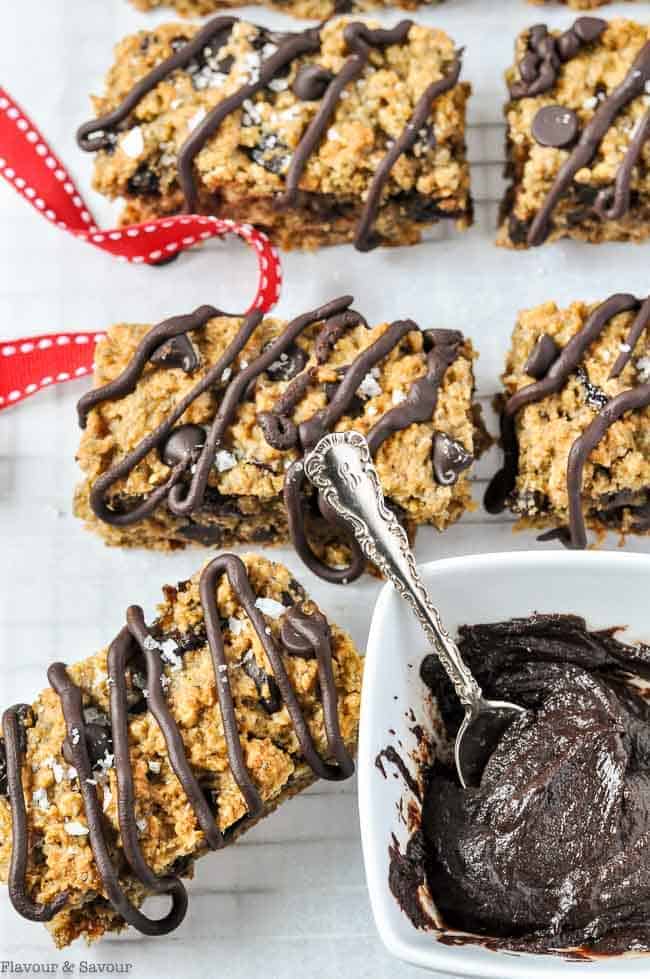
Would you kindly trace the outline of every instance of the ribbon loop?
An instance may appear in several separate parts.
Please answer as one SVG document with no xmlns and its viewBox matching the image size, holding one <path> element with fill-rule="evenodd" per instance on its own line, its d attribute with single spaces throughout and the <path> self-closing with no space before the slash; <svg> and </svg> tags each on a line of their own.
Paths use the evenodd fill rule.
<svg viewBox="0 0 650 979">
<path fill-rule="evenodd" d="M 138 224 L 105 230 L 100 229 L 73 180 L 38 128 L 4 88 L 0 85 L 0 175 L 43 217 L 59 228 L 123 261 L 135 264 L 162 265 L 181 252 L 212 237 L 233 234 L 243 239 L 255 252 L 258 265 L 258 285 L 249 310 L 269 311 L 278 301 L 282 280 L 279 256 L 266 234 L 249 225 L 207 215 L 183 214 L 160 218 Z M 92 370 L 92 352 L 95 342 L 103 337 L 103 333 L 61 333 L 0 342 L 0 410 L 49 385 L 83 376 Z"/>
</svg>

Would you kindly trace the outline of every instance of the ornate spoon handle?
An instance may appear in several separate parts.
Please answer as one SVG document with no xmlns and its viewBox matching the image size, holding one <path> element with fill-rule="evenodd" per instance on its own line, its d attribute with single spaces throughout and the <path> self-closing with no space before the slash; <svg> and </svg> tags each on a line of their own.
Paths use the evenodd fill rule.
<svg viewBox="0 0 650 979">
<path fill-rule="evenodd" d="M 385 503 L 382 490 L 365 438 L 356 431 L 330 434 L 322 438 L 305 460 L 305 473 L 320 492 L 321 500 L 334 519 L 352 532 L 367 559 L 374 563 L 411 607 L 447 673 L 463 706 L 473 714 L 478 711 L 482 695 L 481 689 L 463 661 L 459 649 L 442 624 L 439 612 L 432 603 L 418 574 L 405 531 Z"/>
</svg>

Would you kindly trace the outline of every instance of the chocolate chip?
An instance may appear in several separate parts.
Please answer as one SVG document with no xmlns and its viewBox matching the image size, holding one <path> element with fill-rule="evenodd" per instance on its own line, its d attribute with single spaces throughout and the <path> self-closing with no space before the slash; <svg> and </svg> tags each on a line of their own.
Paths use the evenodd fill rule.
<svg viewBox="0 0 650 979">
<path fill-rule="evenodd" d="M 561 60 L 565 62 L 571 60 L 579 51 L 581 46 L 581 42 L 573 30 L 568 30 L 557 39 L 557 49 L 560 56 Z"/>
<path fill-rule="evenodd" d="M 228 55 L 218 61 L 218 70 L 224 74 L 229 74 L 232 67 L 235 62 L 235 58 L 231 55 Z"/>
<path fill-rule="evenodd" d="M 573 192 L 578 201 L 591 206 L 595 201 L 599 193 L 599 189 L 591 186 L 591 185 L 574 181 L 573 184 Z"/>
<path fill-rule="evenodd" d="M 275 361 L 267 368 L 266 373 L 271 382 L 289 381 L 303 369 L 307 362 L 308 358 L 304 350 L 298 344 L 293 344 L 288 350 L 280 354 L 279 358 Z"/>
<path fill-rule="evenodd" d="M 166 465 L 173 467 L 182 462 L 187 462 L 196 457 L 204 445 L 207 437 L 204 429 L 200 426 L 193 424 L 185 424 L 173 430 L 159 452 L 162 460 Z"/>
<path fill-rule="evenodd" d="M 113 754 L 113 747 L 112 734 L 110 726 L 95 722 L 85 724 L 85 731 L 87 748 L 92 767 L 94 767 L 104 758 L 106 753 Z"/>
<path fill-rule="evenodd" d="M 553 338 L 547 334 L 543 334 L 538 340 L 525 365 L 524 370 L 526 374 L 538 380 L 547 375 L 550 367 L 558 357 L 560 352 L 560 348 Z"/>
<path fill-rule="evenodd" d="M 200 360 L 197 352 L 188 336 L 183 333 L 164 342 L 152 353 L 149 359 L 154 364 L 168 368 L 179 368 L 188 374 L 192 373 L 200 366 Z"/>
<path fill-rule="evenodd" d="M 334 77 L 332 72 L 317 64 L 308 64 L 300 67 L 292 86 L 292 90 L 296 97 L 304 101 L 317 101 L 321 99 Z"/>
<path fill-rule="evenodd" d="M 549 63 L 552 67 L 557 68 L 559 65 L 559 58 L 557 54 L 555 38 L 551 36 L 545 36 L 536 47 L 536 51 L 543 60 Z"/>
<path fill-rule="evenodd" d="M 575 140 L 578 134 L 579 122 L 576 113 L 571 109 L 559 105 L 543 106 L 536 114 L 533 120 L 531 129 L 533 137 L 541 146 L 560 148 L 570 146 Z"/>
<path fill-rule="evenodd" d="M 138 167 L 134 174 L 127 180 L 127 189 L 128 193 L 134 196 L 159 195 L 159 176 L 154 172 L 145 163 L 141 163 Z"/>
<path fill-rule="evenodd" d="M 472 454 L 467 451 L 461 443 L 442 432 L 435 432 L 432 447 L 432 458 L 435 481 L 441 485 L 452 485 L 456 483 L 461 472 L 469 467 L 474 460 Z"/>
<path fill-rule="evenodd" d="M 533 82 L 537 76 L 540 63 L 540 58 L 535 52 L 529 51 L 524 57 L 519 64 L 519 69 L 522 80 L 527 83 Z"/>
<path fill-rule="evenodd" d="M 530 28 L 529 35 L 529 45 L 533 50 L 537 51 L 540 45 L 547 36 L 548 34 L 548 29 L 546 25 L 542 24 L 538 24 Z"/>
<path fill-rule="evenodd" d="M 607 27 L 607 22 L 601 18 L 590 16 L 582 16 L 577 19 L 572 28 L 578 38 L 584 43 L 590 43 L 598 39 Z"/>
<path fill-rule="evenodd" d="M 203 525 L 192 522 L 177 531 L 185 539 L 199 543 L 205 546 L 219 546 L 223 536 L 221 528 L 215 525 Z"/>
<path fill-rule="evenodd" d="M 288 146 L 280 141 L 276 133 L 266 133 L 253 148 L 248 151 L 252 160 L 268 171 L 277 175 L 282 174 L 287 168 L 291 158 Z"/>
</svg>

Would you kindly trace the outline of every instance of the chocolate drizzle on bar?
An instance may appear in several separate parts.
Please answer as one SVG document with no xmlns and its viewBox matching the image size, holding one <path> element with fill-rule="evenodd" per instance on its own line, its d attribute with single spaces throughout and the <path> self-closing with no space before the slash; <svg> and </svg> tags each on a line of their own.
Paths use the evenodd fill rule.
<svg viewBox="0 0 650 979">
<path fill-rule="evenodd" d="M 610 373 L 610 380 L 618 378 L 632 356 L 635 347 L 644 331 L 650 326 L 650 299 L 640 300 L 629 294 L 615 294 L 596 308 L 590 315 L 581 330 L 571 338 L 564 348 L 553 356 L 547 343 L 547 370 L 541 373 L 544 361 L 536 356 L 540 343 L 533 352 L 534 367 L 539 368 L 538 379 L 514 393 L 506 402 L 501 417 L 501 432 L 504 451 L 504 465 L 489 484 L 484 501 L 487 510 L 492 513 L 502 512 L 515 490 L 519 453 L 515 420 L 517 413 L 527 406 L 559 393 L 572 375 L 587 380 L 581 363 L 588 349 L 602 334 L 615 316 L 629 311 L 636 314 L 620 353 Z M 642 409 L 650 405 L 650 384 L 641 384 L 604 401 L 602 397 L 587 402 L 598 414 L 571 446 L 567 468 L 567 486 L 569 501 L 569 528 L 555 528 L 545 539 L 558 538 L 569 547 L 581 549 L 588 545 L 581 497 L 584 466 L 591 452 L 602 440 L 609 428 L 627 412 Z"/>
<path fill-rule="evenodd" d="M 190 517 L 202 508 L 217 451 L 224 447 L 224 440 L 238 408 L 256 378 L 286 358 L 295 359 L 296 340 L 310 325 L 324 323 L 313 343 L 317 364 L 325 363 L 332 347 L 345 331 L 360 324 L 367 327 L 365 319 L 351 307 L 352 296 L 343 296 L 295 319 L 254 360 L 223 383 L 224 372 L 230 369 L 261 321 L 261 313 L 249 313 L 221 358 L 178 403 L 166 420 L 94 482 L 88 499 L 95 516 L 113 526 L 128 526 L 151 515 L 163 502 L 176 517 Z M 412 331 L 420 329 L 412 320 L 395 321 L 347 367 L 326 406 L 297 425 L 290 416 L 314 379 L 316 368 L 303 366 L 293 377 L 271 411 L 260 412 L 257 421 L 268 444 L 281 451 L 294 449 L 305 455 L 349 410 L 364 377 Z M 412 383 L 404 401 L 387 412 L 367 433 L 373 456 L 388 437 L 414 423 L 432 420 L 445 371 L 457 358 L 464 338 L 456 331 L 434 330 L 423 333 L 427 359 L 426 374 Z M 133 391 L 145 368 L 161 345 L 184 332 L 203 329 L 210 318 L 224 314 L 206 305 L 189 316 L 171 318 L 152 328 L 141 341 L 130 364 L 117 379 L 84 395 L 78 405 L 80 426 L 84 427 L 91 408 L 107 400 L 121 398 Z M 353 554 L 350 567 L 332 568 L 315 556 L 308 542 L 305 529 L 302 457 L 292 463 L 285 476 L 284 495 L 293 545 L 305 563 L 328 582 L 346 582 L 362 575 L 366 562 L 352 537 L 345 535 Z M 172 471 L 165 481 L 134 507 L 108 505 L 106 495 L 118 480 L 124 479 L 154 448 Z M 222 396 L 207 434 L 199 425 L 175 425 L 199 395 L 221 384 Z M 321 514 L 328 522 L 337 523 L 323 500 L 318 500 Z"/>
<path fill-rule="evenodd" d="M 550 234 L 553 212 L 561 199 L 571 187 L 578 172 L 592 163 L 604 139 L 620 112 L 636 98 L 644 95 L 650 76 L 650 41 L 640 49 L 624 80 L 601 102 L 559 171 L 542 207 L 533 220 L 527 233 L 528 246 L 540 246 Z M 543 25 L 533 28 L 529 35 L 529 51 L 519 65 L 520 81 L 511 86 L 511 95 L 513 99 L 539 95 L 553 88 L 557 80 L 561 64 L 575 55 L 582 43 L 589 43 L 599 38 L 607 24 L 598 18 L 579 18 L 568 34 L 574 33 L 581 43 L 567 46 L 566 34 L 554 39 Z M 594 202 L 594 214 L 602 220 L 620 220 L 630 208 L 632 175 L 650 135 L 650 111 L 646 111 L 635 127 L 626 153 L 616 175 L 614 186 L 601 189 Z M 549 112 L 548 106 L 540 112 Z"/>
<path fill-rule="evenodd" d="M 147 706 L 159 726 L 165 741 L 170 763 L 190 803 L 210 849 L 219 849 L 229 841 L 229 834 L 220 831 L 205 794 L 189 764 L 180 730 L 166 702 L 163 685 L 162 651 L 146 625 L 141 607 L 133 606 L 127 610 L 127 623 L 110 647 L 108 657 L 108 682 L 110 694 L 110 716 L 117 783 L 117 808 L 122 850 L 132 874 L 148 892 L 172 897 L 171 910 L 161 919 L 151 920 L 134 905 L 120 882 L 120 874 L 114 865 L 106 825 L 93 774 L 92 754 L 81 689 L 73 682 L 63 662 L 53 664 L 48 671 L 49 684 L 59 696 L 67 733 L 62 750 L 65 759 L 76 768 L 95 864 L 108 900 L 126 922 L 147 935 L 165 935 L 181 924 L 187 909 L 187 893 L 181 880 L 173 874 L 157 877 L 146 863 L 138 838 L 135 790 L 129 752 L 129 712 L 126 673 L 135 657 L 145 657 Z M 339 725 L 329 624 L 321 613 L 294 606 L 284 616 L 280 626 L 280 638 L 288 654 L 316 658 L 328 748 L 334 763 L 325 762 L 319 755 L 287 673 L 279 646 L 267 628 L 241 558 L 222 554 L 205 567 L 200 580 L 200 595 L 230 768 L 247 806 L 246 820 L 252 821 L 262 813 L 265 805 L 248 772 L 239 735 L 229 675 L 232 665 L 226 660 L 216 595 L 219 578 L 225 574 L 259 639 L 271 666 L 280 704 L 287 707 L 303 758 L 317 777 L 338 781 L 350 777 L 355 766 L 344 744 Z M 12 854 L 8 888 L 12 904 L 23 917 L 36 921 L 48 921 L 65 906 L 69 895 L 63 893 L 48 905 L 33 904 L 26 891 L 26 879 L 30 842 L 21 773 L 26 747 L 21 741 L 20 717 L 25 705 L 16 705 L 5 712 L 3 720 L 8 786 L 12 812 Z"/>
<path fill-rule="evenodd" d="M 298 198 L 300 180 L 310 157 L 326 134 L 338 102 L 347 86 L 361 76 L 368 64 L 371 50 L 406 43 L 413 21 L 403 20 L 391 29 L 371 28 L 359 21 L 345 25 L 343 36 L 350 54 L 337 76 L 317 64 L 301 65 L 293 85 L 294 95 L 306 101 L 321 101 L 319 108 L 307 127 L 295 150 L 286 175 L 285 189 L 278 199 L 278 207 L 292 207 Z M 178 157 L 178 176 L 187 213 L 196 212 L 199 203 L 194 171 L 195 158 L 226 118 L 272 82 L 298 58 L 321 52 L 320 26 L 277 36 L 277 49 L 261 63 L 257 76 L 218 103 L 194 129 L 181 148 Z M 194 37 L 140 80 L 116 109 L 81 126 L 77 133 L 78 144 L 85 151 L 92 152 L 113 147 L 115 129 L 127 123 L 130 114 L 142 99 L 175 70 L 185 68 L 207 46 L 215 47 L 215 39 L 224 45 L 238 19 L 232 17 L 216 17 Z M 456 85 L 461 69 L 460 53 L 454 58 L 445 76 L 429 85 L 418 99 L 411 117 L 400 135 L 392 144 L 377 168 L 364 203 L 355 238 L 355 246 L 363 252 L 374 248 L 379 242 L 371 232 L 379 210 L 382 192 L 399 157 L 413 147 L 429 117 L 436 99 Z"/>
</svg>

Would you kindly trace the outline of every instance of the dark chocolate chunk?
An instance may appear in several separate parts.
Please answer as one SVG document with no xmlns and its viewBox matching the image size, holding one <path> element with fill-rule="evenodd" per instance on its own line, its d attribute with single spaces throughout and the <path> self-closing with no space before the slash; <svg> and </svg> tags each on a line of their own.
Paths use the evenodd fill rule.
<svg viewBox="0 0 650 979">
<path fill-rule="evenodd" d="M 197 352 L 189 337 L 185 334 L 180 334 L 166 341 L 152 353 L 149 359 L 154 364 L 168 368 L 179 368 L 188 374 L 192 373 L 200 366 L 200 360 Z"/>
<path fill-rule="evenodd" d="M 433 439 L 432 450 L 432 458 L 435 481 L 441 485 L 452 485 L 456 483 L 461 472 L 471 466 L 474 460 L 472 454 L 467 451 L 461 443 L 442 432 L 436 432 Z"/>
<path fill-rule="evenodd" d="M 274 382 L 285 381 L 291 380 L 294 377 L 303 369 L 307 362 L 307 355 L 303 349 L 297 344 L 293 344 L 286 352 L 281 353 L 278 359 L 267 368 L 266 373 L 270 380 Z"/>
<path fill-rule="evenodd" d="M 579 125 L 577 115 L 573 110 L 560 105 L 543 106 L 536 114 L 532 123 L 532 135 L 541 146 L 561 148 L 571 145 L 575 140 L 578 134 Z"/>
<path fill-rule="evenodd" d="M 220 527 L 216 525 L 202 525 L 193 521 L 178 530 L 178 534 L 187 540 L 201 544 L 205 546 L 219 546 L 223 537 L 223 533 Z"/>
<path fill-rule="evenodd" d="M 206 441 L 206 434 L 205 429 L 198 425 L 192 424 L 187 424 L 178 427 L 172 431 L 160 451 L 161 460 L 168 466 L 173 467 L 184 461 L 188 461 L 199 453 Z"/>
<path fill-rule="evenodd" d="M 87 723 L 85 727 L 86 742 L 88 751 L 92 766 L 94 767 L 100 763 L 105 757 L 106 753 L 113 754 L 113 744 L 111 728 L 107 718 L 107 724 L 95 722 Z"/>
<path fill-rule="evenodd" d="M 242 668 L 246 674 L 255 684 L 260 700 L 260 706 L 270 715 L 280 710 L 282 706 L 282 698 L 275 678 L 259 666 L 252 649 L 246 653 L 241 662 Z M 269 694 L 268 698 L 262 695 L 265 685 Z"/>
<path fill-rule="evenodd" d="M 597 40 L 608 26 L 607 21 L 601 18 L 590 16 L 582 16 L 577 19 L 574 24 L 572 29 L 580 40 L 586 44 Z"/>
<path fill-rule="evenodd" d="M 127 185 L 127 189 L 128 193 L 134 196 L 154 196 L 159 194 L 159 177 L 154 171 L 150 169 L 146 163 L 141 163 L 132 176 L 128 178 Z"/>
<path fill-rule="evenodd" d="M 321 99 L 334 77 L 332 72 L 315 63 L 301 66 L 292 85 L 292 90 L 296 97 L 304 101 L 317 101 Z"/>
</svg>

